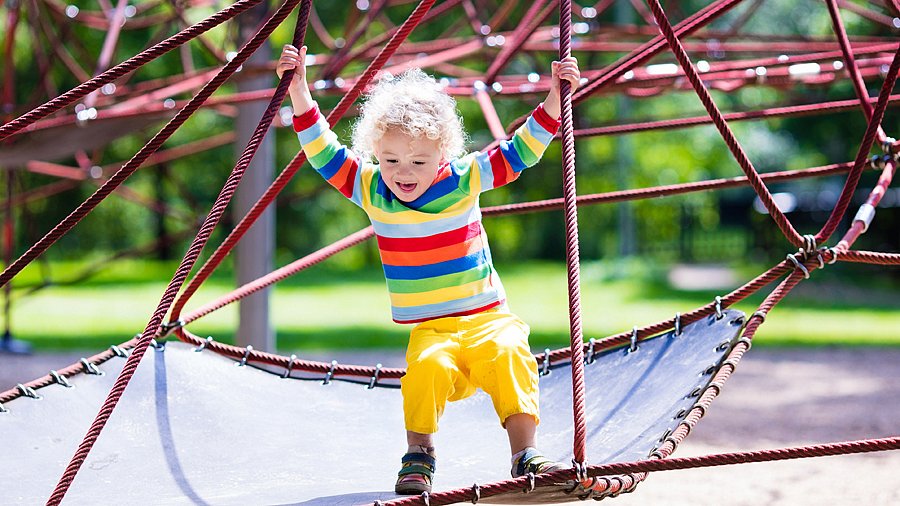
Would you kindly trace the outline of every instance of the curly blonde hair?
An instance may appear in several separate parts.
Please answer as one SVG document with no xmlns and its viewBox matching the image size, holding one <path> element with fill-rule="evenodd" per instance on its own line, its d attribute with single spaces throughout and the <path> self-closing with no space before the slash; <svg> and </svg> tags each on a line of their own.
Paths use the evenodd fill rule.
<svg viewBox="0 0 900 506">
<path fill-rule="evenodd" d="M 439 141 L 443 157 L 447 160 L 453 159 L 463 154 L 466 138 L 461 119 L 457 112 L 455 101 L 434 78 L 417 68 L 412 68 L 395 77 L 388 74 L 383 75 L 368 92 L 360 108 L 360 115 L 353 128 L 352 140 L 354 152 L 363 160 L 374 160 L 374 146 L 388 129 L 397 129 L 414 138 L 421 137 Z"/>
</svg>

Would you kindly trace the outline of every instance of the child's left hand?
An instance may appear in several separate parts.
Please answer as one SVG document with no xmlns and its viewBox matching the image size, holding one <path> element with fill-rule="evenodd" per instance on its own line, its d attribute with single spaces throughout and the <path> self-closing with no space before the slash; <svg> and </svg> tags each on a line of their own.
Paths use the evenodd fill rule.
<svg viewBox="0 0 900 506">
<path fill-rule="evenodd" d="M 559 95 L 560 91 L 560 86 L 561 80 L 565 80 L 569 82 L 571 86 L 571 92 L 574 93 L 580 85 L 580 72 L 576 58 L 571 56 L 559 61 L 553 61 L 551 64 L 551 91 Z"/>
</svg>

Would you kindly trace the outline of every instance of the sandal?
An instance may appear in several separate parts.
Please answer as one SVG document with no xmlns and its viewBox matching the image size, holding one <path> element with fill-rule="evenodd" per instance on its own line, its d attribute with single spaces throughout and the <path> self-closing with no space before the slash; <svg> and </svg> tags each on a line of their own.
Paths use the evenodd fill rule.
<svg viewBox="0 0 900 506">
<path fill-rule="evenodd" d="M 562 470 L 570 467 L 562 463 L 553 461 L 544 456 L 535 448 L 530 447 L 519 453 L 513 462 L 511 470 L 511 474 L 514 479 L 531 473 L 538 474 Z"/>
<path fill-rule="evenodd" d="M 435 457 L 426 453 L 407 453 L 402 458 L 402 467 L 398 473 L 398 477 L 395 487 L 395 493 L 402 495 L 418 495 L 424 492 L 430 493 L 432 489 L 432 481 L 435 468 Z"/>
</svg>

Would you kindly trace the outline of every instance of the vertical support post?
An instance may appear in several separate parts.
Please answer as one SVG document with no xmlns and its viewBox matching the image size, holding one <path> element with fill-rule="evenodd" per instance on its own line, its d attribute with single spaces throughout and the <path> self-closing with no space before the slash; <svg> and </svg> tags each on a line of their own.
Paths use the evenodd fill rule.
<svg viewBox="0 0 900 506">
<path fill-rule="evenodd" d="M 237 286 L 241 286 L 267 274 L 273 270 L 275 208 L 270 205 L 248 231 L 236 247 L 235 272 Z M 276 344 L 269 317 L 269 301 L 270 291 L 267 287 L 239 302 L 239 322 L 236 339 L 239 346 L 244 347 L 251 344 L 256 350 L 274 351 Z M 235 196 L 235 216 L 245 216 L 272 182 L 275 171 L 273 137 L 267 134 L 249 165 Z M 252 136 L 259 120 L 263 115 L 268 105 L 264 100 L 239 104 L 236 122 L 236 157 L 240 157 L 244 147 Z M 266 3 L 255 7 L 239 18 L 240 45 L 253 36 L 258 27 L 269 15 Z M 250 77 L 240 77 L 237 84 L 239 93 L 270 88 L 272 77 L 269 72 Z M 271 50 L 267 42 L 247 60 L 246 67 L 263 67 L 269 63 Z"/>
</svg>

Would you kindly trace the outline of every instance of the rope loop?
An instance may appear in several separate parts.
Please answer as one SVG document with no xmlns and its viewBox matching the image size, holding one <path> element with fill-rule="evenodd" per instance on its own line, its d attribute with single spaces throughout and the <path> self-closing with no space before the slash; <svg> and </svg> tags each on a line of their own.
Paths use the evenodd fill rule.
<svg viewBox="0 0 900 506">
<path fill-rule="evenodd" d="M 376 385 L 380 372 L 382 368 L 382 363 L 377 363 L 374 372 L 366 389 L 374 389 Z"/>
<path fill-rule="evenodd" d="M 294 366 L 294 362 L 297 358 L 297 354 L 292 354 L 289 359 L 288 362 L 285 372 L 282 374 L 281 378 L 284 379 L 289 378 L 291 374 L 292 370 Z"/>
<path fill-rule="evenodd" d="M 327 372 L 322 385 L 326 385 L 330 383 L 334 375 L 335 369 L 338 364 L 337 360 L 332 360 L 330 368 Z"/>
<path fill-rule="evenodd" d="M 809 279 L 810 275 L 809 271 L 806 267 L 801 261 L 796 258 L 800 254 L 799 252 L 796 254 L 787 254 L 786 259 L 791 261 L 794 264 L 795 268 L 800 269 L 803 273 L 805 279 Z"/>
</svg>

